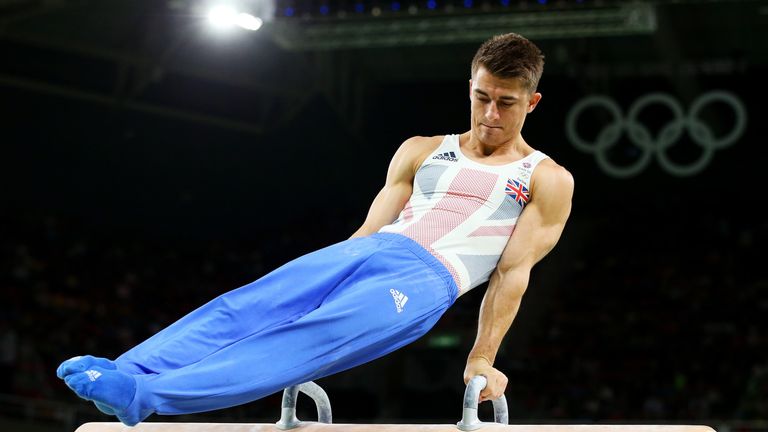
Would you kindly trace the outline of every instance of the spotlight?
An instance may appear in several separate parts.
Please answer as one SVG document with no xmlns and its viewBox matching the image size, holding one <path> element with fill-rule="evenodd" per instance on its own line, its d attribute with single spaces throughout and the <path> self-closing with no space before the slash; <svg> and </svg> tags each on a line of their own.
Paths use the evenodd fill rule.
<svg viewBox="0 0 768 432">
<path fill-rule="evenodd" d="M 214 3 L 207 10 L 207 19 L 210 25 L 215 29 L 221 31 L 228 30 L 238 27 L 246 30 L 255 31 L 261 28 L 266 22 L 270 22 L 273 19 L 275 10 L 275 0 L 238 0 L 234 3 L 233 0 L 220 0 L 218 4 Z M 296 11 L 290 7 L 285 10 L 285 15 L 290 16 Z"/>
<path fill-rule="evenodd" d="M 258 30 L 263 24 L 262 19 L 246 13 L 239 13 L 234 20 L 235 24 L 242 28 L 247 30 L 254 31 Z"/>
<path fill-rule="evenodd" d="M 229 6 L 220 5 L 211 8 L 208 13 L 208 19 L 210 24 L 218 28 L 226 28 L 234 25 L 238 14 L 236 10 Z"/>
</svg>

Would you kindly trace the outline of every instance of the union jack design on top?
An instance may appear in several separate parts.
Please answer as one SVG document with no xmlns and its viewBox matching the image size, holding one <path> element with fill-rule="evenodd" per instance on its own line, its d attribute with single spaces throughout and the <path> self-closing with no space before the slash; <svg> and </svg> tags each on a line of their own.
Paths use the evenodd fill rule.
<svg viewBox="0 0 768 432">
<path fill-rule="evenodd" d="M 522 183 L 516 180 L 508 179 L 505 189 L 505 193 L 511 197 L 522 207 L 524 207 L 530 199 L 530 193 L 526 186 Z"/>
</svg>

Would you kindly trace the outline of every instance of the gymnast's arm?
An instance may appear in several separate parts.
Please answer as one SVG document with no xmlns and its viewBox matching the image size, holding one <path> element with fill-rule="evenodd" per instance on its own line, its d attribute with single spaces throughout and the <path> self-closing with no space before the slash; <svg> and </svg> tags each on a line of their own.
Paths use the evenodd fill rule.
<svg viewBox="0 0 768 432">
<path fill-rule="evenodd" d="M 428 154 L 440 143 L 439 137 L 412 137 L 401 144 L 391 160 L 387 173 L 385 185 L 376 196 L 362 225 L 351 237 L 363 237 L 377 232 L 380 228 L 393 222 L 405 206 L 412 193 L 415 174 Z"/>
<path fill-rule="evenodd" d="M 464 374 L 465 385 L 475 375 L 484 375 L 487 379 L 487 386 L 480 394 L 480 401 L 497 399 L 503 394 L 507 384 L 507 377 L 493 366 L 500 345 L 518 311 L 524 293 L 527 287 L 531 270 L 557 243 L 570 213 L 574 185 L 572 176 L 567 170 L 550 160 L 544 160 L 534 173 L 532 180 L 532 198 L 520 216 L 513 234 L 510 238 L 491 277 L 481 305 L 476 340 L 468 358 Z"/>
</svg>

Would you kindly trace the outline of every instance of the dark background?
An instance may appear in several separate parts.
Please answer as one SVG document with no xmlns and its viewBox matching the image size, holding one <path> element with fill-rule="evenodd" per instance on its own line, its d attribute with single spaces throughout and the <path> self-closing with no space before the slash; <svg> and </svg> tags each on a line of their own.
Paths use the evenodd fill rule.
<svg viewBox="0 0 768 432">
<path fill-rule="evenodd" d="M 362 222 L 397 146 L 409 136 L 459 133 L 469 129 L 468 66 L 486 31 L 473 39 L 462 28 L 474 16 L 525 14 L 547 17 L 623 7 L 628 1 L 521 1 L 488 9 L 420 10 L 419 19 L 458 18 L 457 41 L 378 43 L 356 47 L 322 47 L 323 39 L 301 35 L 289 43 L 280 37 L 283 29 L 370 22 L 368 15 L 286 17 L 280 2 L 276 20 L 255 33 L 210 34 L 192 1 L 0 1 L 0 300 L 0 424 L 18 430 L 69 430 L 86 421 L 113 421 L 71 393 L 54 375 L 58 363 L 85 352 L 112 358 L 216 295 L 245 284 L 299 255 L 347 238 Z M 560 26 L 507 28 L 532 38 L 547 55 L 540 105 L 525 123 L 524 138 L 573 172 L 576 184 L 572 215 L 557 248 L 535 268 L 522 308 L 495 363 L 511 379 L 506 393 L 512 423 L 703 423 L 725 430 L 762 430 L 768 420 L 766 243 L 764 137 L 765 76 L 768 71 L 768 1 L 681 1 L 631 3 L 653 7 L 657 22 L 648 32 L 603 31 L 599 24 L 582 26 L 582 34 L 565 34 Z M 625 112 L 642 96 L 659 91 L 677 98 L 685 114 L 698 97 L 715 89 L 733 93 L 746 108 L 746 130 L 733 145 L 716 151 L 702 171 L 676 177 L 654 159 L 636 175 L 620 179 L 604 173 L 595 158 L 573 147 L 564 129 L 568 112 L 582 97 L 599 94 L 612 98 Z M 461 416 L 463 362 L 472 344 L 484 285 L 463 296 L 426 337 L 386 357 L 317 382 L 330 394 L 336 422 L 456 423 Z M 280 412 L 280 394 L 236 408 L 179 417 L 152 416 L 148 421 L 227 421 L 276 422 Z M 733 128 L 736 117 L 726 104 L 714 102 L 699 115 L 719 138 Z M 667 152 L 676 163 L 689 164 L 702 153 L 687 129 Z M 608 158 L 619 166 L 631 163 L 643 154 L 625 130 Z M 656 137 L 673 115 L 658 103 L 647 107 L 638 118 Z M 593 140 L 611 117 L 593 109 L 580 117 L 579 132 Z M 310 399 L 299 400 L 299 418 L 316 418 Z M 416 20 L 393 12 L 378 20 Z M 333 10 L 352 10 L 352 3 L 332 3 Z M 321 3 L 293 3 L 311 12 Z M 481 416 L 491 419 L 490 404 L 482 404 Z"/>
</svg>

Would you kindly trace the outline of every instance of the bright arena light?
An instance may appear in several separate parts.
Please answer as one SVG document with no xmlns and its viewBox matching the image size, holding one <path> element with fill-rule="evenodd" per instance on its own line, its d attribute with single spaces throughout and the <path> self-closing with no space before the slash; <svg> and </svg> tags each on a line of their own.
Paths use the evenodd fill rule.
<svg viewBox="0 0 768 432">
<path fill-rule="evenodd" d="M 274 14 L 274 0 L 240 0 L 233 3 L 232 0 L 219 0 L 218 4 L 213 4 L 203 10 L 207 15 L 207 20 L 211 27 L 220 32 L 223 32 L 238 27 L 245 30 L 254 31 L 258 30 L 267 22 L 271 20 Z"/>
<path fill-rule="evenodd" d="M 254 31 L 258 30 L 262 25 L 263 23 L 262 19 L 246 13 L 239 13 L 236 17 L 234 22 L 239 26 L 244 29 Z"/>
<path fill-rule="evenodd" d="M 208 19 L 210 24 L 218 28 L 224 28 L 233 26 L 236 22 L 238 15 L 237 11 L 232 7 L 220 5 L 222 6 L 216 6 L 211 8 L 208 13 Z"/>
</svg>

